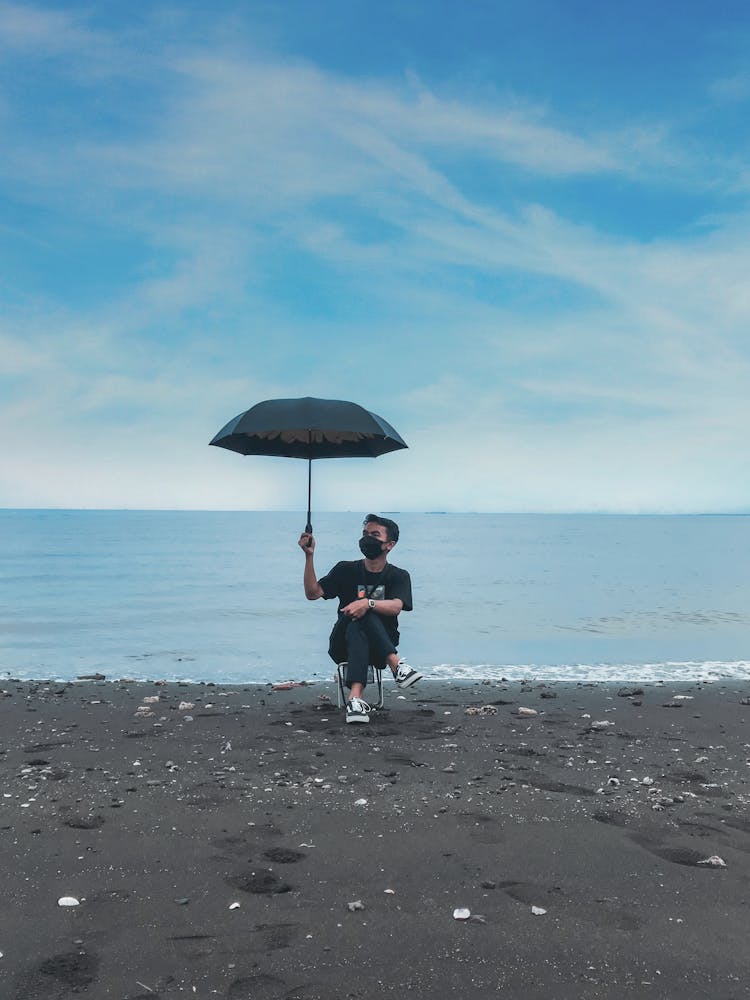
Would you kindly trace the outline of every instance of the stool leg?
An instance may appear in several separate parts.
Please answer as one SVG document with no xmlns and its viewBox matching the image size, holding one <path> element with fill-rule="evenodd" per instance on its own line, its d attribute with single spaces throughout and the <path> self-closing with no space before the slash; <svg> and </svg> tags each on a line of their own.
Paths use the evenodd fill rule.
<svg viewBox="0 0 750 1000">
<path fill-rule="evenodd" d="M 382 669 L 375 668 L 374 672 L 375 674 L 376 688 L 378 695 L 378 701 L 376 707 L 382 710 L 384 707 L 384 692 L 382 674 L 383 673 Z"/>
<path fill-rule="evenodd" d="M 346 698 L 344 688 L 344 683 L 347 665 L 346 661 L 337 665 L 336 675 L 337 683 L 337 705 L 340 709 L 346 702 Z"/>
</svg>

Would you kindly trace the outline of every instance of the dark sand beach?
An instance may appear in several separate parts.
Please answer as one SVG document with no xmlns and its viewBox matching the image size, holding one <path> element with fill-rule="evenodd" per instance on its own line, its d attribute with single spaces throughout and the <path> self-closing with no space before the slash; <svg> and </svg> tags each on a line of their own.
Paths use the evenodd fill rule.
<svg viewBox="0 0 750 1000">
<path fill-rule="evenodd" d="M 331 683 L 287 689 L 127 682 L 32 683 L 7 680 L 0 685 L 2 800 L 0 816 L 4 902 L 0 924 L 0 993 L 5 1000 L 198 997 L 231 1000 L 333 1000 L 384 996 L 570 998 L 666 997 L 728 999 L 750 996 L 750 707 L 746 683 L 628 686 L 517 683 L 457 684 L 423 682 L 403 697 L 389 685 L 386 706 L 367 726 L 344 726 Z M 61 897 L 74 897 L 78 906 L 58 906 Z"/>
</svg>

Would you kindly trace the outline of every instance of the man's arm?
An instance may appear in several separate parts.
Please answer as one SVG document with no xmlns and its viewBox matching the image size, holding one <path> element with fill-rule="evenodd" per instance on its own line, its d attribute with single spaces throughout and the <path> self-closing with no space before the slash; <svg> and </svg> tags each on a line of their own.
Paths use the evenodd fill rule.
<svg viewBox="0 0 750 1000">
<path fill-rule="evenodd" d="M 315 540 L 312 534 L 308 533 L 303 533 L 300 537 L 298 543 L 305 554 L 305 564 L 303 578 L 303 582 L 305 594 L 308 600 L 315 600 L 323 597 L 323 591 L 317 579 L 315 570 L 313 557 L 315 546 Z"/>
<path fill-rule="evenodd" d="M 374 607 L 370 609 L 369 600 L 366 598 L 359 598 L 341 609 L 342 613 L 349 617 L 357 619 L 363 617 L 370 611 L 383 616 L 397 616 L 403 608 L 403 602 L 398 598 L 378 600 L 374 600 Z"/>
<path fill-rule="evenodd" d="M 390 567 L 390 576 L 386 587 L 395 592 L 394 596 L 383 599 L 374 599 L 372 609 L 368 598 L 359 598 L 341 609 L 343 613 L 349 617 L 357 619 L 364 617 L 370 611 L 384 617 L 396 617 L 403 611 L 412 611 L 411 583 L 409 574 L 405 571 L 394 567 Z"/>
</svg>

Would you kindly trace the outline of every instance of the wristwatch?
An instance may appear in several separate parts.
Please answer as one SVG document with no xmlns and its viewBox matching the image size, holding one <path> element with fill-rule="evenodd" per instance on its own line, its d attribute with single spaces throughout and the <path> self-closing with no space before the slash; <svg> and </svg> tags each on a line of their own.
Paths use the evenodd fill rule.
<svg viewBox="0 0 750 1000">
<path fill-rule="evenodd" d="M 375 607 L 375 603 L 374 599 L 370 598 L 368 600 L 368 604 L 370 609 L 374 609 Z"/>
</svg>

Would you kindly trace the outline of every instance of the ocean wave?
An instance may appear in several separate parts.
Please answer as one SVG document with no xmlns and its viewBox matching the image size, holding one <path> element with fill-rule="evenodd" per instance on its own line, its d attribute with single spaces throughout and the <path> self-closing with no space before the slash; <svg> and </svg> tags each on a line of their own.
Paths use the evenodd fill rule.
<svg viewBox="0 0 750 1000">
<path fill-rule="evenodd" d="M 671 661 L 647 663 L 547 664 L 417 664 L 427 681 L 521 681 L 592 683 L 688 683 L 750 680 L 750 661 L 713 661 Z M 289 676 L 282 676 L 271 667 L 219 669 L 207 674 L 194 668 L 188 673 L 163 664 L 161 669 L 131 671 L 103 670 L 108 680 L 126 679 L 137 682 L 160 680 L 171 682 L 224 684 L 248 686 L 290 680 L 320 683 L 333 679 L 327 670 L 296 670 Z M 81 679 L 81 673 L 32 669 L 2 672 L 6 683 L 12 679 L 26 680 L 45 680 L 62 683 Z"/>
<path fill-rule="evenodd" d="M 750 661 L 737 661 L 671 661 L 651 663 L 609 664 L 557 664 L 553 665 L 535 664 L 502 665 L 488 664 L 441 664 L 422 669 L 425 675 L 433 679 L 458 680 L 525 680 L 579 682 L 629 682 L 654 683 L 663 681 L 674 682 L 711 682 L 725 680 L 750 680 Z"/>
</svg>

